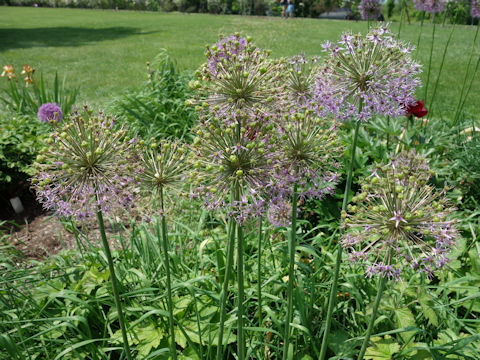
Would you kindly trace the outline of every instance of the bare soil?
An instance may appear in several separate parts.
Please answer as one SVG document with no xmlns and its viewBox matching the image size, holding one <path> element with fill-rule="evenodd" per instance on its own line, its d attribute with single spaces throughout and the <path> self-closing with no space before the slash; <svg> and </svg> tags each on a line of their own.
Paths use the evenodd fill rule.
<svg viewBox="0 0 480 360">
<path fill-rule="evenodd" d="M 65 249 L 73 249 L 77 248 L 77 242 L 74 231 L 80 232 L 80 229 L 71 229 L 71 231 L 66 230 L 59 219 L 50 212 L 43 209 L 41 205 L 37 203 L 32 193 L 25 193 L 21 198 L 25 211 L 20 214 L 16 214 L 8 200 L 0 199 L 0 222 L 7 221 L 0 228 L 2 232 L 8 235 L 2 240 L 16 249 L 23 260 L 31 260 L 29 259 L 41 260 L 58 253 Z M 81 230 L 82 234 L 87 235 L 91 243 L 100 245 L 100 233 L 95 223 L 90 226 L 84 226 Z M 111 246 L 119 248 L 119 244 L 112 240 L 116 237 L 109 236 L 122 230 L 112 228 L 107 223 L 106 232 Z"/>
</svg>

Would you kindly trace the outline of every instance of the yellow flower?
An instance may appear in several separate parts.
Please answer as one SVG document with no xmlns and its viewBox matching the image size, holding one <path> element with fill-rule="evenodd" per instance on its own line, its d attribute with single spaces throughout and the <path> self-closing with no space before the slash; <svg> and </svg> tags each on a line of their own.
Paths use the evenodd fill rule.
<svg viewBox="0 0 480 360">
<path fill-rule="evenodd" d="M 27 64 L 23 66 L 23 71 L 22 69 L 21 75 L 25 74 L 30 75 L 34 73 L 35 69 L 30 66 L 30 65 Z"/>
<path fill-rule="evenodd" d="M 7 77 L 8 80 L 11 80 L 12 78 L 16 78 L 15 70 L 14 69 L 12 65 L 8 65 L 3 66 L 3 71 L 1 75 L 3 77 Z"/>
</svg>

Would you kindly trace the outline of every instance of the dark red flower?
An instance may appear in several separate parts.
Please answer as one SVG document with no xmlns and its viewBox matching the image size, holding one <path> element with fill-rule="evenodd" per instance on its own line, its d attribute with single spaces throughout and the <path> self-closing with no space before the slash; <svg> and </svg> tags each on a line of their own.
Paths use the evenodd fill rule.
<svg viewBox="0 0 480 360">
<path fill-rule="evenodd" d="M 427 115 L 428 114 L 428 110 L 424 107 L 424 100 L 422 99 L 421 101 L 417 101 L 413 103 L 406 107 L 406 116 L 409 117 L 414 116 L 417 118 L 421 118 Z"/>
</svg>

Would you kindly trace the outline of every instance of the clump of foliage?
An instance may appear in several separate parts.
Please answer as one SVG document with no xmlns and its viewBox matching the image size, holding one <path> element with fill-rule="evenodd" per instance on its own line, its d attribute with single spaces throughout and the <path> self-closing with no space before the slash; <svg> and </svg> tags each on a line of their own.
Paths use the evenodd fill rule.
<svg viewBox="0 0 480 360">
<path fill-rule="evenodd" d="M 66 88 L 66 78 L 60 83 L 57 72 L 53 82 L 50 86 L 45 80 L 41 73 L 39 79 L 35 74 L 36 70 L 29 65 L 24 65 L 23 69 L 19 75 L 24 76 L 23 81 L 19 80 L 13 66 L 11 65 L 5 65 L 1 76 L 6 78 L 8 82 L 8 87 L 3 96 L 0 96 L 0 100 L 11 110 L 24 115 L 37 115 L 38 110 L 43 104 L 50 103 L 58 104 L 65 115 L 70 113 L 78 95 L 78 88 L 70 89 Z"/>
<path fill-rule="evenodd" d="M 190 128 L 195 124 L 196 118 L 192 109 L 185 106 L 185 101 L 191 97 L 191 91 L 187 85 L 192 76 L 185 72 L 179 72 L 174 61 L 163 51 L 152 63 L 147 63 L 147 73 L 148 79 L 139 91 L 127 94 L 115 100 L 110 110 L 117 116 L 120 121 L 128 123 L 129 130 L 145 139 L 152 138 L 157 139 L 171 137 L 181 138 L 188 137 Z"/>
<path fill-rule="evenodd" d="M 8 194 L 12 194 L 23 191 L 28 185 L 28 179 L 32 174 L 32 170 L 31 165 L 35 159 L 40 148 L 44 146 L 44 136 L 48 131 L 49 125 L 27 116 L 5 113 L 0 116 L 0 155 L 0 192 Z"/>
</svg>

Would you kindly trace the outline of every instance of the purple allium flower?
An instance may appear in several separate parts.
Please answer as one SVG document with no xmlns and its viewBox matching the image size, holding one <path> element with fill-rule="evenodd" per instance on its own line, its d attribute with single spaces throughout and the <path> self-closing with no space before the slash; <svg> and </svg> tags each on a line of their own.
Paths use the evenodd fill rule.
<svg viewBox="0 0 480 360">
<path fill-rule="evenodd" d="M 414 0 L 416 10 L 421 11 L 425 11 L 432 14 L 440 12 L 444 9 L 446 2 L 445 0 Z"/>
<path fill-rule="evenodd" d="M 304 54 L 301 54 L 288 59 L 287 60 L 288 71 L 287 86 L 287 104 L 298 104 L 301 106 L 305 106 L 309 104 L 313 98 L 315 86 L 315 76 L 318 60 L 315 56 L 312 60 L 307 60 Z"/>
<path fill-rule="evenodd" d="M 229 119 L 205 116 L 200 118 L 200 122 L 195 131 L 196 137 L 192 146 L 192 155 L 190 159 L 193 168 L 190 174 L 194 189 L 191 197 L 201 197 L 205 202 L 205 206 L 210 209 L 223 208 L 227 210 L 239 220 L 245 220 L 248 216 L 258 214 L 264 203 L 263 192 L 271 176 L 274 164 L 274 147 L 271 140 L 273 135 L 273 126 L 270 122 L 270 117 L 260 111 L 252 117 L 243 116 L 237 117 L 233 120 Z M 238 200 L 230 201 L 230 195 L 233 188 L 238 186 L 240 190 Z"/>
<path fill-rule="evenodd" d="M 78 220 L 85 220 L 96 215 L 98 210 L 108 213 L 133 207 L 136 190 L 135 174 L 133 165 L 136 161 L 135 157 L 134 144 L 127 141 L 125 129 L 115 130 L 113 126 L 113 120 L 102 114 L 92 116 L 88 109 L 83 116 L 78 113 L 71 114 L 68 122 L 64 122 L 55 126 L 54 131 L 46 141 L 47 145 L 41 152 L 37 158 L 36 173 L 32 180 L 39 201 L 47 209 L 54 209 L 57 215 L 67 217 L 72 216 Z"/>
<path fill-rule="evenodd" d="M 337 170 L 340 166 L 338 160 L 344 152 L 336 131 L 336 124 L 325 119 L 317 117 L 311 109 L 297 112 L 293 112 L 282 119 L 277 120 L 276 124 L 278 128 L 279 140 L 276 145 L 277 149 L 278 165 L 274 174 L 274 183 L 272 187 L 273 197 L 291 199 L 293 185 L 297 184 L 298 195 L 300 200 L 312 198 L 322 199 L 327 194 L 333 192 L 338 180 Z"/>
<path fill-rule="evenodd" d="M 361 190 L 353 199 L 353 204 L 348 205 L 348 213 L 343 213 L 344 225 L 348 230 L 342 241 L 342 245 L 350 251 L 352 261 L 365 264 L 367 276 L 378 275 L 398 279 L 402 271 L 412 270 L 416 272 L 423 271 L 431 278 L 434 271 L 441 269 L 448 263 L 448 255 L 459 235 L 454 222 L 449 216 L 454 210 L 449 204 L 444 191 L 438 192 L 427 182 L 432 174 L 424 157 L 413 152 L 401 153 L 388 164 L 379 166 L 372 176 L 365 179 Z"/>
<path fill-rule="evenodd" d="M 193 80 L 189 83 L 189 87 L 196 91 L 196 97 L 188 103 L 200 105 L 196 107 L 199 113 L 212 115 L 232 121 L 236 111 L 251 112 L 256 107 L 267 109 L 276 105 L 275 99 L 284 94 L 286 86 L 284 79 L 286 71 L 280 71 L 284 66 L 283 62 L 268 60 L 269 52 L 260 50 L 251 43 L 251 38 L 242 38 L 238 33 L 228 38 L 223 39 L 211 48 L 207 48 L 207 61 L 197 73 L 199 80 Z"/>
<path fill-rule="evenodd" d="M 364 20 L 370 19 L 377 20 L 381 13 L 381 6 L 378 0 L 361 0 L 360 5 L 359 3 L 358 9 L 361 15 Z"/>
<path fill-rule="evenodd" d="M 176 141 L 170 141 L 162 140 L 159 144 L 152 142 L 147 148 L 142 140 L 140 145 L 144 147 L 140 160 L 140 185 L 150 194 L 153 190 L 157 195 L 156 200 L 160 199 L 161 207 L 163 207 L 164 196 L 169 194 L 170 192 L 177 193 L 181 192 L 187 166 L 186 160 L 188 152 L 186 146 Z"/>
<path fill-rule="evenodd" d="M 63 116 L 63 114 L 60 107 L 55 103 L 46 103 L 42 105 L 41 105 L 38 110 L 38 117 L 41 122 L 49 122 L 54 121 L 58 122 L 62 120 Z"/>
<path fill-rule="evenodd" d="M 475 0 L 473 0 L 471 3 L 471 9 L 470 13 L 472 18 L 480 18 L 480 5 L 479 1 Z"/>
<path fill-rule="evenodd" d="M 417 75 L 421 72 L 420 65 L 413 61 L 410 55 L 411 49 L 407 44 L 397 41 L 385 26 L 379 26 L 368 33 L 365 38 L 360 35 L 344 34 L 338 44 L 330 44 L 323 46 L 330 55 L 323 67 L 317 76 L 315 94 L 315 99 L 318 105 L 316 110 L 321 114 L 332 113 L 340 119 L 347 120 L 353 117 L 366 121 L 376 114 L 394 116 L 405 115 L 405 107 L 415 101 L 414 93 L 420 82 Z"/>
</svg>

